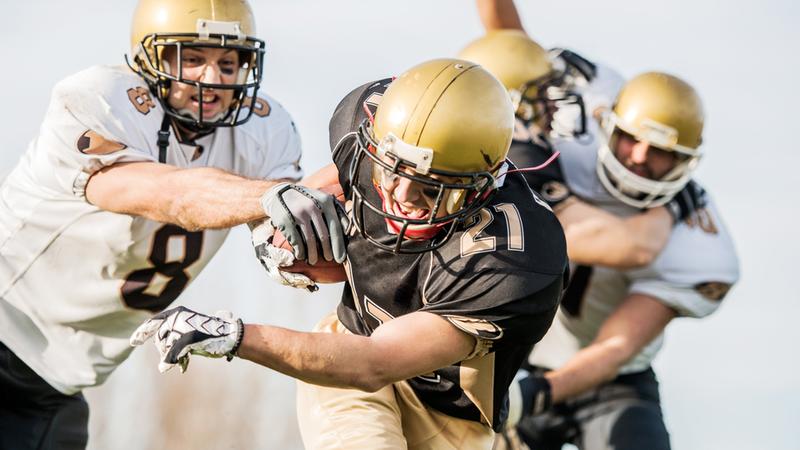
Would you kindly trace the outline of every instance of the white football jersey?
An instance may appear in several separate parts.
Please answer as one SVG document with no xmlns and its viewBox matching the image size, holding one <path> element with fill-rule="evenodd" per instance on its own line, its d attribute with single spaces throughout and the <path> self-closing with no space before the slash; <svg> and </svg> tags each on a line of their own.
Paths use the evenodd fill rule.
<svg viewBox="0 0 800 450">
<path fill-rule="evenodd" d="M 57 83 L 39 135 L 0 187 L 0 340 L 57 390 L 69 394 L 100 383 L 130 354 L 129 335 L 146 317 L 170 304 L 199 273 L 221 245 L 229 230 L 186 231 L 176 226 L 99 209 L 86 201 L 84 191 L 88 178 L 100 168 L 119 162 L 158 161 L 157 135 L 164 113 L 159 103 L 152 98 L 142 78 L 125 67 L 96 66 Z M 220 128 L 196 141 L 196 145 L 182 145 L 171 132 L 166 162 L 179 168 L 214 167 L 254 179 L 300 179 L 300 139 L 289 114 L 272 98 L 260 95 L 253 115 L 247 123 L 233 128 Z"/>
<path fill-rule="evenodd" d="M 549 368 L 560 368 L 578 351 L 592 342 L 606 319 L 630 293 L 645 294 L 658 300 L 676 311 L 679 316 L 702 317 L 712 313 L 718 306 L 729 288 L 737 281 L 739 276 L 738 261 L 732 241 L 710 196 L 708 206 L 699 212 L 695 221 L 676 224 L 665 248 L 651 265 L 633 270 L 623 270 L 583 266 L 573 267 L 572 279 L 553 324 L 547 334 L 535 347 L 529 360 L 532 364 Z M 555 148 L 561 152 L 560 161 L 565 180 L 573 193 L 584 200 L 617 215 L 628 216 L 639 213 L 636 209 L 618 201 L 605 190 L 597 176 L 597 148 L 600 143 L 598 124 L 592 119 L 587 139 L 566 139 L 555 142 Z M 630 373 L 646 369 L 662 345 L 663 334 L 655 339 L 621 369 L 619 373 Z"/>
</svg>

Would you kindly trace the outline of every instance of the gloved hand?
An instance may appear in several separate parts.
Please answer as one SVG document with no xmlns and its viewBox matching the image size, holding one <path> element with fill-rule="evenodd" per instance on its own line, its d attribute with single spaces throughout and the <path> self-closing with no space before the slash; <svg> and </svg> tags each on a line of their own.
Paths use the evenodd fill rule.
<svg viewBox="0 0 800 450">
<path fill-rule="evenodd" d="M 176 307 L 157 314 L 140 325 L 130 337 L 130 346 L 139 346 L 152 337 L 161 357 L 158 368 L 162 374 L 178 363 L 183 373 L 187 369 L 190 353 L 214 358 L 226 357 L 229 361 L 234 357 L 243 337 L 244 326 L 241 319 L 234 319 L 229 311 L 218 311 L 213 317 L 196 312 L 184 307 Z"/>
<path fill-rule="evenodd" d="M 551 383 L 540 373 L 533 372 L 518 380 L 519 385 L 523 401 L 522 406 L 523 416 L 528 415 L 537 415 L 549 410 L 552 405 L 551 390 Z"/>
<path fill-rule="evenodd" d="M 262 207 L 274 226 L 281 232 L 292 246 L 295 258 L 313 265 L 319 260 L 318 242 L 322 248 L 322 257 L 327 261 L 334 260 L 338 263 L 342 263 L 346 256 L 345 233 L 347 226 L 346 214 L 333 196 L 318 190 L 287 183 L 281 183 L 274 186 L 261 197 Z"/>
<path fill-rule="evenodd" d="M 547 412 L 551 407 L 551 386 L 549 382 L 543 375 L 541 371 L 531 372 L 524 369 L 520 369 L 509 387 L 508 393 L 509 397 L 509 408 L 508 419 L 503 430 L 497 435 L 493 450 L 521 450 L 542 447 L 538 445 L 530 448 L 529 436 L 532 423 L 541 417 L 548 416 Z"/>
<path fill-rule="evenodd" d="M 690 180 L 683 189 L 676 194 L 671 200 L 664 205 L 673 218 L 673 224 L 675 225 L 687 219 L 696 211 L 703 208 L 707 205 L 707 196 L 705 190 L 697 183 L 693 180 Z"/>
<path fill-rule="evenodd" d="M 256 256 L 267 271 L 268 275 L 279 283 L 297 288 L 304 288 L 312 292 L 317 291 L 318 287 L 316 283 L 308 277 L 302 274 L 284 271 L 280 268 L 291 266 L 295 260 L 293 253 L 285 249 L 272 245 L 272 241 L 275 229 L 269 220 L 264 220 L 263 222 L 252 229 L 251 234 L 252 242 L 255 250 Z"/>
</svg>

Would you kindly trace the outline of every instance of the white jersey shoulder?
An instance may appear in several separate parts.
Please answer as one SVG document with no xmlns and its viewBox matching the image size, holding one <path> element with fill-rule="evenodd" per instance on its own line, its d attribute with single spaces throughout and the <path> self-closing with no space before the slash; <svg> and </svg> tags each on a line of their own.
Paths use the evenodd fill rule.
<svg viewBox="0 0 800 450">
<path fill-rule="evenodd" d="M 65 79 L 56 86 L 41 129 L 16 167 L 0 185 L 0 340 L 54 387 L 67 394 L 101 383 L 129 353 L 128 336 L 152 312 L 166 307 L 190 284 L 220 247 L 228 230 L 187 231 L 178 227 L 132 216 L 104 211 L 87 202 L 83 190 L 90 175 L 100 168 L 123 161 L 158 161 L 158 135 L 164 114 L 159 103 L 152 98 L 142 79 L 125 67 L 96 66 Z M 182 168 L 214 167 L 248 177 L 299 179 L 302 175 L 299 165 L 300 141 L 289 114 L 272 99 L 261 96 L 249 121 L 237 127 L 219 128 L 190 145 L 179 143 L 174 133 L 170 133 L 166 163 Z"/>
<path fill-rule="evenodd" d="M 58 175 L 51 181 L 58 181 L 59 185 L 52 188 L 82 196 L 89 176 L 101 168 L 118 162 L 155 161 L 158 157 L 156 139 L 163 115 L 160 105 L 152 98 L 143 80 L 126 67 L 118 66 L 95 66 L 68 77 L 54 87 L 50 104 L 46 114 L 38 140 L 28 151 L 44 158 L 46 153 L 54 161 L 53 165 Z"/>
<path fill-rule="evenodd" d="M 294 180 L 299 180 L 303 174 L 300 166 L 301 148 L 301 141 L 299 133 L 292 118 L 286 109 L 274 98 L 264 93 L 258 93 L 250 120 L 244 124 L 232 129 L 243 137 L 236 143 L 231 143 L 235 149 L 237 156 L 242 159 L 242 171 L 250 171 L 242 174 L 254 178 L 282 178 Z M 248 111 L 244 108 L 242 114 Z"/>
<path fill-rule="evenodd" d="M 715 311 L 731 286 L 737 282 L 739 277 L 739 262 L 732 239 L 717 210 L 716 206 L 709 195 L 708 206 L 696 212 L 691 219 L 681 223 L 675 227 L 665 248 L 651 265 L 627 272 L 632 282 L 630 291 L 644 294 L 654 297 L 676 310 L 681 316 L 703 317 Z"/>
</svg>

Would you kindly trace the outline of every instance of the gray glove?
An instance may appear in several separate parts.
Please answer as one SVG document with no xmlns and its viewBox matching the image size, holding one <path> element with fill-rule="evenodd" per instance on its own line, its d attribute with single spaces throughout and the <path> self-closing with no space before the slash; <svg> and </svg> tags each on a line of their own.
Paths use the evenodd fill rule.
<svg viewBox="0 0 800 450">
<path fill-rule="evenodd" d="M 162 374 L 178 363 L 183 373 L 187 369 L 190 353 L 214 358 L 226 357 L 230 361 L 235 355 L 242 340 L 244 327 L 241 319 L 234 319 L 231 313 L 226 311 L 219 311 L 213 316 L 201 314 L 184 307 L 178 307 L 160 312 L 139 326 L 130 337 L 130 346 L 139 346 L 152 337 L 161 358 L 158 368 Z"/>
<path fill-rule="evenodd" d="M 327 261 L 335 260 L 338 264 L 344 262 L 346 254 L 345 231 L 347 227 L 346 214 L 333 196 L 318 190 L 287 183 L 281 183 L 273 187 L 262 196 L 261 201 L 262 207 L 274 226 L 281 232 L 292 247 L 296 260 L 306 261 L 312 265 L 316 264 L 319 258 L 318 244 L 322 246 L 322 256 Z"/>
</svg>

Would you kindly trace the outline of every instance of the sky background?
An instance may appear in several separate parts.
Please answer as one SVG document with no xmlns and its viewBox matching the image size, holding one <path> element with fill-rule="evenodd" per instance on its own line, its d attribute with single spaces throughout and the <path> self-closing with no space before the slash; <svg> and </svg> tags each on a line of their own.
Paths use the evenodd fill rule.
<svg viewBox="0 0 800 450">
<path fill-rule="evenodd" d="M 696 176 L 711 191 L 735 240 L 741 261 L 742 278 L 716 314 L 703 320 L 681 319 L 668 326 L 666 344 L 655 364 L 660 380 L 665 417 L 675 449 L 800 449 L 800 382 L 798 356 L 800 304 L 794 258 L 800 249 L 797 236 L 800 152 L 796 137 L 800 48 L 800 2 L 784 0 L 730 2 L 719 0 L 625 0 L 545 2 L 516 1 L 527 31 L 545 47 L 564 46 L 616 68 L 627 77 L 649 70 L 665 70 L 685 78 L 697 88 L 706 105 L 705 155 Z M 397 74 L 422 60 L 452 55 L 483 32 L 472 0 L 253 1 L 259 36 L 267 42 L 263 90 L 279 100 L 293 115 L 304 140 L 304 166 L 309 174 L 329 162 L 327 122 L 338 100 L 352 88 L 367 81 Z M 148 347 L 134 353 L 103 387 L 85 392 L 92 406 L 90 449 L 209 448 L 301 448 L 294 416 L 294 383 L 291 379 L 243 361 L 228 363 L 194 358 L 188 374 L 157 374 L 155 349 Z M 135 0 L 7 1 L 0 19 L 0 84 L 2 88 L 0 173 L 11 169 L 36 133 L 57 80 L 94 64 L 119 64 L 129 48 L 129 27 Z M 247 231 L 235 228 L 223 249 L 180 300 L 206 313 L 228 308 L 246 320 L 306 330 L 335 306 L 342 286 L 327 286 L 313 296 L 269 282 L 253 257 Z"/>
</svg>

